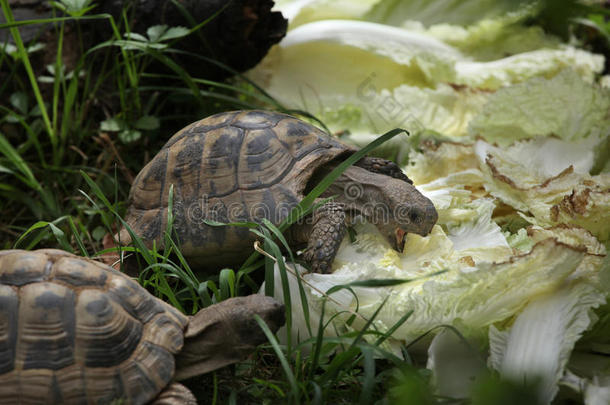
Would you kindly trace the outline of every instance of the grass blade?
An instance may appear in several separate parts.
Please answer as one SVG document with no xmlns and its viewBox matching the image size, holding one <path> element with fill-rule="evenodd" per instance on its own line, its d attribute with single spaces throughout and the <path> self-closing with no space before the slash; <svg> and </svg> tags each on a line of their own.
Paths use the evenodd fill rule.
<svg viewBox="0 0 610 405">
<path fill-rule="evenodd" d="M 118 219 L 122 226 L 126 229 L 130 236 L 134 245 L 137 249 L 139 253 L 143 256 L 145 261 L 150 265 L 156 263 L 156 261 L 142 240 L 131 228 L 118 214 L 110 202 L 105 196 L 99 187 L 84 171 L 80 170 L 80 172 L 83 177 L 95 194 L 97 198 L 99 198 L 107 209 Z M 97 205 L 86 193 L 81 190 L 81 193 L 91 202 L 95 205 Z"/>
<path fill-rule="evenodd" d="M 38 191 L 42 190 L 42 186 L 40 184 L 36 179 L 33 174 L 31 170 L 25 161 L 19 154 L 2 134 L 0 134 L 0 151 L 15 167 L 23 176 L 19 178 L 26 184 L 26 185 L 34 190 Z"/>
<path fill-rule="evenodd" d="M 274 275 L 274 263 L 272 259 L 268 257 L 264 257 L 265 273 L 265 295 L 272 297 L 274 296 L 274 288 L 275 284 Z M 264 243 L 264 251 L 271 251 L 271 242 L 265 238 Z"/>
<path fill-rule="evenodd" d="M 46 221 L 38 221 L 27 229 L 17 240 L 14 244 L 12 248 L 17 249 L 22 240 L 31 233 L 36 230 L 39 229 L 47 227 L 49 223 Z"/>
<path fill-rule="evenodd" d="M 18 29 L 14 26 L 9 28 L 14 41 L 20 55 L 28 77 L 38 105 L 40 109 L 43 121 L 51 142 L 54 152 L 56 152 L 58 141 L 50 121 L 42 95 L 38 86 L 38 82 L 31 64 L 28 53 L 24 45 Z M 2 0 L 0 2 L 7 24 L 15 23 L 15 20 L 7 0 Z"/>
<path fill-rule="evenodd" d="M 73 250 L 66 237 L 64 232 L 55 225 L 53 223 L 49 223 L 48 225 L 56 239 L 59 243 L 63 250 L 67 251 L 68 252 L 73 253 Z"/>
<path fill-rule="evenodd" d="M 408 320 L 413 313 L 414 312 L 413 310 L 409 310 L 386 332 L 376 341 L 374 345 L 377 346 L 381 345 L 384 341 L 391 337 L 394 332 Z"/>
<path fill-rule="evenodd" d="M 364 373 L 362 385 L 362 389 L 359 401 L 360 405 L 367 405 L 372 403 L 373 391 L 375 384 L 375 362 L 372 351 L 369 347 L 365 346 L 361 346 L 361 350 L 363 358 L 363 365 Z"/>
<path fill-rule="evenodd" d="M 231 269 L 222 269 L 219 276 L 220 296 L 220 300 L 225 300 L 235 296 L 235 272 Z"/>
<path fill-rule="evenodd" d="M 262 318 L 258 315 L 254 315 L 256 321 L 259 325 L 265 334 L 278 358 L 281 364 L 283 370 L 289 383 L 294 402 L 298 404 L 299 392 L 299 388 L 295 377 L 285 355 L 284 354 L 277 340 Z"/>
<path fill-rule="evenodd" d="M 309 379 L 313 381 L 313 374 L 317 369 L 319 365 L 319 361 L 323 342 L 324 334 L 324 318 L 327 300 L 323 300 L 322 304 L 319 322 L 318 325 L 318 329 L 315 342 L 313 355 L 311 359 L 311 365 L 309 371 Z"/>
<path fill-rule="evenodd" d="M 301 281 L 301 277 L 296 273 L 295 276 L 299 290 L 300 297 L 301 301 L 301 306 L 308 331 L 311 337 L 312 333 L 310 323 L 309 305 L 308 303 L 307 296 Z M 296 262 L 291 249 L 287 241 L 281 231 L 267 219 L 263 218 L 262 222 L 275 236 L 282 244 L 289 255 L 292 263 Z"/>
<path fill-rule="evenodd" d="M 78 230 L 71 216 L 69 216 L 68 219 L 68 223 L 73 234 L 80 251 L 80 255 L 87 257 L 89 257 L 89 254 L 81 238 Z"/>
<path fill-rule="evenodd" d="M 140 278 L 142 278 L 142 275 L 149 270 L 155 271 L 157 277 L 153 277 L 141 283 L 142 285 L 146 286 L 146 284 L 156 282 L 156 289 L 164 295 L 171 303 L 175 307 L 184 313 L 184 309 L 180 302 L 176 297 L 168 282 L 164 271 L 158 271 L 161 270 L 172 270 L 170 265 L 163 263 L 154 263 L 145 268 L 140 274 Z"/>
<path fill-rule="evenodd" d="M 292 303 L 290 291 L 290 285 L 284 260 L 279 247 L 272 239 L 267 228 L 261 228 L 262 233 L 252 229 L 251 231 L 264 239 L 264 246 L 268 248 L 275 260 L 275 261 L 269 257 L 264 257 L 269 263 L 269 267 L 266 266 L 266 276 L 270 273 L 270 282 L 275 283 L 275 268 L 274 263 L 278 263 L 278 268 L 281 280 L 283 297 L 286 315 L 286 329 L 288 353 L 291 353 L 291 340 L 292 318 Z M 268 281 L 266 277 L 265 282 L 265 286 L 267 286 Z M 274 288 L 270 290 L 274 293 Z M 267 287 L 265 289 L 267 292 Z"/>
</svg>

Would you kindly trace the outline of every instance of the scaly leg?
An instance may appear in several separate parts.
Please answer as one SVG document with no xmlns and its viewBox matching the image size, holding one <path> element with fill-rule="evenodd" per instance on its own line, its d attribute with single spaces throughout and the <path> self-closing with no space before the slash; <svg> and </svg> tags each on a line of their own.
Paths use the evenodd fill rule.
<svg viewBox="0 0 610 405">
<path fill-rule="evenodd" d="M 347 230 L 345 207 L 339 203 L 329 202 L 318 208 L 313 214 L 311 229 L 309 234 L 307 248 L 304 252 L 303 257 L 311 266 L 312 272 L 325 273 L 330 273 L 332 263 L 335 257 L 340 244 Z"/>
</svg>

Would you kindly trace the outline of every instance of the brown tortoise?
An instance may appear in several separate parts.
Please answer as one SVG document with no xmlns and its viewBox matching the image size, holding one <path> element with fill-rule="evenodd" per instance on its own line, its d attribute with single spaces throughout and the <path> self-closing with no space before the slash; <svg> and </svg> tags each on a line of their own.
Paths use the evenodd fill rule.
<svg viewBox="0 0 610 405">
<path fill-rule="evenodd" d="M 195 399 L 187 388 L 173 381 L 192 377 L 240 360 L 266 339 L 252 315 L 259 314 L 272 331 L 276 331 L 284 322 L 284 308 L 271 298 L 258 295 L 230 299 L 201 310 L 195 316 L 187 317 L 166 303 L 154 297 L 129 277 L 102 264 L 57 250 L 21 251 L 0 251 L 0 404 L 59 404 L 106 403 L 142 404 L 151 402 L 157 405 L 197 404 Z"/>
<path fill-rule="evenodd" d="M 277 226 L 311 189 L 340 162 L 356 151 L 307 123 L 285 114 L 256 110 L 221 113 L 191 124 L 173 136 L 137 176 L 131 190 L 126 222 L 150 246 L 154 240 L 161 247 L 166 226 L 169 189 L 173 184 L 175 229 L 184 256 L 193 264 L 202 268 L 238 265 L 251 253 L 255 236 L 243 227 L 214 227 L 203 222 L 207 219 L 222 222 L 259 222 L 265 217 Z M 346 170 L 320 197 L 336 196 L 333 201 L 322 206 L 305 221 L 290 228 L 286 237 L 293 248 L 305 248 L 303 256 L 315 272 L 328 272 L 349 224 L 356 215 L 361 215 L 375 224 L 396 250 L 403 250 L 405 233 L 428 234 L 437 220 L 437 213 L 431 201 L 419 193 L 395 163 L 379 158 L 365 157 Z M 119 234 L 120 243 L 129 244 L 132 240 L 124 228 Z"/>
</svg>

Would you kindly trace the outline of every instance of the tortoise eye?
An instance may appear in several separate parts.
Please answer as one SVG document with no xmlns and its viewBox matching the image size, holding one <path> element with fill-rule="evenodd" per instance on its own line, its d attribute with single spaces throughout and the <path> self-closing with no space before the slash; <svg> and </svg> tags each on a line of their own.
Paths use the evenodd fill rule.
<svg viewBox="0 0 610 405">
<path fill-rule="evenodd" d="M 416 211 L 411 211 L 409 214 L 409 218 L 411 222 L 418 222 L 420 219 L 420 217 Z"/>
</svg>

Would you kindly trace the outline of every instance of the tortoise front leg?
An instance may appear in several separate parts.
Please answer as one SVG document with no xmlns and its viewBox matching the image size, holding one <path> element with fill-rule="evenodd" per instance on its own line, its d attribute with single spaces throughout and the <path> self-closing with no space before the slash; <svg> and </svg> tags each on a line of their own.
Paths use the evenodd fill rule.
<svg viewBox="0 0 610 405">
<path fill-rule="evenodd" d="M 311 229 L 308 236 L 307 247 L 303 254 L 303 259 L 310 264 L 312 272 L 325 273 L 330 273 L 331 266 L 342 240 L 347 232 L 346 216 L 344 204 L 329 202 L 318 208 L 312 215 Z"/>
<path fill-rule="evenodd" d="M 183 385 L 177 382 L 173 382 L 166 387 L 154 400 L 151 405 L 197 405 L 197 401 L 195 397 L 189 389 Z"/>
<path fill-rule="evenodd" d="M 408 182 L 409 184 L 413 184 L 411 180 L 408 178 L 397 164 L 391 161 L 382 158 L 365 156 L 353 165 L 366 169 L 371 172 L 385 175 Z"/>
</svg>

